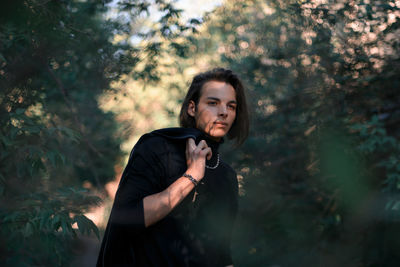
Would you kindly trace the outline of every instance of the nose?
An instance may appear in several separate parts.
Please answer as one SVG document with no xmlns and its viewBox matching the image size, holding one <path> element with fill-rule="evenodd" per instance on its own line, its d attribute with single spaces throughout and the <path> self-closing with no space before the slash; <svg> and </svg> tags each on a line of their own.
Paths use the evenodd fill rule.
<svg viewBox="0 0 400 267">
<path fill-rule="evenodd" d="M 227 109 L 228 108 L 222 105 L 221 106 L 219 110 L 219 116 L 224 117 L 222 118 L 226 118 L 228 114 Z"/>
</svg>

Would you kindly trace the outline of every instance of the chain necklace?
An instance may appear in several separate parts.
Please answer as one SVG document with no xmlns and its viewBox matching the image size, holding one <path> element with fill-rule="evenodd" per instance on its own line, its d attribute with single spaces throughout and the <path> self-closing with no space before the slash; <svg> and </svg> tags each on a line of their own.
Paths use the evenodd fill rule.
<svg viewBox="0 0 400 267">
<path fill-rule="evenodd" d="M 216 162 L 215 166 L 208 166 L 207 163 L 205 167 L 208 169 L 215 169 L 219 166 L 220 160 L 219 153 L 217 153 L 217 164 Z M 196 189 L 197 189 L 197 184 L 195 187 L 195 191 L 193 197 L 192 202 L 195 202 L 196 200 L 197 195 L 199 195 L 199 194 Z M 204 184 L 202 181 L 199 183 Z"/>
<path fill-rule="evenodd" d="M 206 163 L 206 168 L 209 169 L 215 169 L 219 166 L 220 160 L 219 153 L 217 153 L 217 164 L 216 162 L 215 166 L 208 166 Z"/>
</svg>

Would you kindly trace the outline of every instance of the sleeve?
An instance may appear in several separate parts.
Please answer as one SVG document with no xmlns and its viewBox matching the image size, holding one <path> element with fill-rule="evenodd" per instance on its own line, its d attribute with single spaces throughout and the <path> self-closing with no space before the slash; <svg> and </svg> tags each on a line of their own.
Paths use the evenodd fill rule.
<svg viewBox="0 0 400 267">
<path fill-rule="evenodd" d="M 163 151 L 164 145 L 161 137 L 149 137 L 143 136 L 138 142 L 133 149 L 130 158 L 122 176 L 115 198 L 114 203 L 110 217 L 110 222 L 114 225 L 126 226 L 135 232 L 144 228 L 144 219 L 143 198 L 162 191 L 165 178 L 165 168 L 164 162 L 165 154 Z"/>
</svg>

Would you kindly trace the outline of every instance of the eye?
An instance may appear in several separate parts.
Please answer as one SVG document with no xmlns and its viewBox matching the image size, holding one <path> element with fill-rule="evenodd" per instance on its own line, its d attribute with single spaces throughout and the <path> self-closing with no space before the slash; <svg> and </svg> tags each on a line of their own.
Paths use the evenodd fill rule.
<svg viewBox="0 0 400 267">
<path fill-rule="evenodd" d="M 209 100 L 208 105 L 212 105 L 213 106 L 217 104 L 217 102 L 215 101 L 210 101 Z"/>
<path fill-rule="evenodd" d="M 236 110 L 236 105 L 228 105 L 228 108 L 232 110 Z"/>
</svg>

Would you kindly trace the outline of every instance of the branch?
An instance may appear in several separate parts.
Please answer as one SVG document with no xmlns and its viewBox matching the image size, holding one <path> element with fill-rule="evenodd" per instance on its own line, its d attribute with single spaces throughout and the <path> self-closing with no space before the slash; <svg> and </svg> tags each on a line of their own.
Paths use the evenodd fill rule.
<svg viewBox="0 0 400 267">
<path fill-rule="evenodd" d="M 55 74 L 49 66 L 47 64 L 47 69 L 51 76 L 55 81 L 56 82 L 66 104 L 69 110 L 73 116 L 75 122 L 78 126 L 82 134 L 83 140 L 89 148 L 90 149 L 95 153 L 101 156 L 103 156 L 103 154 L 94 147 L 88 139 L 87 139 L 83 129 L 82 130 L 82 125 L 83 125 L 79 120 L 76 114 L 73 110 L 73 103 L 68 99 L 66 90 L 61 81 Z M 98 178 L 97 173 L 98 172 L 94 171 L 94 177 L 98 187 L 100 188 L 100 184 L 101 184 Z"/>
</svg>

